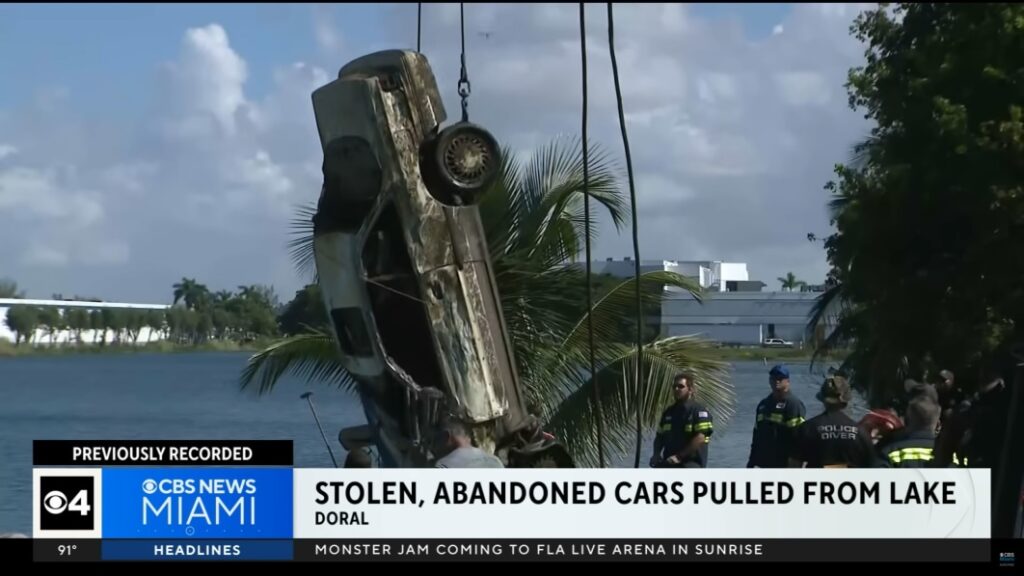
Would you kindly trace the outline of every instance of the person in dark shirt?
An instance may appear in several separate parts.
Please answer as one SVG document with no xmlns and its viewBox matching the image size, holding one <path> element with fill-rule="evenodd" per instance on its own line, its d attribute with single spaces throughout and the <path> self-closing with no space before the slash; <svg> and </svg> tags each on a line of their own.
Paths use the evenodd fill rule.
<svg viewBox="0 0 1024 576">
<path fill-rule="evenodd" d="M 888 442 L 878 444 L 878 450 L 881 457 L 879 466 L 894 468 L 919 468 L 940 466 L 935 459 L 936 430 L 941 412 L 940 406 L 934 395 L 923 395 L 910 400 L 906 409 L 905 426 L 901 433 Z"/>
<path fill-rule="evenodd" d="M 758 403 L 747 468 L 787 468 L 789 458 L 794 449 L 795 435 L 797 429 L 804 422 L 806 410 L 802 401 L 790 392 L 790 372 L 784 365 L 776 365 L 769 371 L 769 382 L 772 392 Z"/>
<path fill-rule="evenodd" d="M 939 373 L 939 379 L 935 386 L 938 396 L 938 401 L 941 410 L 940 415 L 940 425 L 945 422 L 953 415 L 960 403 L 967 399 L 967 395 L 961 386 L 959 386 L 956 382 L 954 373 L 948 370 L 941 370 Z"/>
<path fill-rule="evenodd" d="M 994 468 L 998 463 L 1002 440 L 1008 418 L 1009 396 L 1006 392 L 1005 383 L 997 371 L 990 370 L 984 380 L 984 384 L 968 398 L 961 401 L 942 427 L 936 447 L 936 459 L 944 464 L 949 463 L 959 467 L 969 467 Z"/>
<path fill-rule="evenodd" d="M 808 420 L 799 428 L 796 449 L 791 460 L 791 467 L 823 468 L 856 468 L 871 467 L 875 464 L 874 449 L 869 436 L 844 411 L 852 398 L 852 394 L 848 381 L 844 377 L 836 375 L 826 378 L 816 398 L 826 406 L 823 413 Z"/>
<path fill-rule="evenodd" d="M 654 441 L 654 453 L 649 464 L 653 467 L 694 468 L 706 468 L 708 460 L 708 444 L 713 433 L 713 419 L 707 408 L 696 400 L 695 380 L 692 374 L 680 374 L 673 379 L 673 394 L 676 401 L 663 412 L 657 434 Z"/>
</svg>

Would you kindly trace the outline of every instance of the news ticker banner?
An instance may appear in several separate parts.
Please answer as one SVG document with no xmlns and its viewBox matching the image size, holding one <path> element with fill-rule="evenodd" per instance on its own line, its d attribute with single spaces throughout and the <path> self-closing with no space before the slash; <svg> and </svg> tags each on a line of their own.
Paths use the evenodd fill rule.
<svg viewBox="0 0 1024 576">
<path fill-rule="evenodd" d="M 477 469 L 292 469 L 290 453 L 275 460 L 253 443 L 140 442 L 130 446 L 107 442 L 77 442 L 60 448 L 34 447 L 53 467 L 34 467 L 33 546 L 36 560 L 301 560 L 310 561 L 497 560 L 504 561 L 606 559 L 612 560 L 899 561 L 990 561 L 990 473 L 988 469 L 856 470 Z"/>
</svg>

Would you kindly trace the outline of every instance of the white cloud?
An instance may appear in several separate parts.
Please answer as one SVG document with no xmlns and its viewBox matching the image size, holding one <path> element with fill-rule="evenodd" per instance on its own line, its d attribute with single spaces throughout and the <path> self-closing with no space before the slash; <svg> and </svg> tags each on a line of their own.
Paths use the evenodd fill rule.
<svg viewBox="0 0 1024 576">
<path fill-rule="evenodd" d="M 212 120 L 221 131 L 229 135 L 234 135 L 239 120 L 238 115 L 248 104 L 244 94 L 244 87 L 248 74 L 246 62 L 231 48 L 227 32 L 219 24 L 211 24 L 205 27 L 189 29 L 185 35 L 179 60 L 168 66 L 176 96 L 174 100 L 180 106 L 176 122 L 169 125 L 171 133 L 181 137 L 198 136 L 210 136 L 208 123 Z"/>
<path fill-rule="evenodd" d="M 858 9 L 798 4 L 774 29 L 774 34 L 762 39 L 747 38 L 732 22 L 697 18 L 683 4 L 615 6 L 616 48 L 637 184 L 643 257 L 657 258 L 709 258 L 747 261 L 755 277 L 774 278 L 783 269 L 811 279 L 825 275 L 822 251 L 806 242 L 806 232 L 827 232 L 826 195 L 822 188 L 836 162 L 844 161 L 850 143 L 866 130 L 861 117 L 846 107 L 843 84 L 849 67 L 860 64 L 862 49 L 847 30 Z M 502 22 L 502 30 L 482 40 L 480 20 L 467 8 L 467 48 L 473 92 L 470 99 L 471 118 L 517 149 L 528 149 L 560 133 L 579 134 L 581 103 L 579 24 L 575 5 L 505 5 L 488 11 L 489 20 Z M 603 7 L 591 7 L 587 12 L 590 121 L 590 136 L 622 159 Z M 424 12 L 424 33 L 435 39 L 426 48 L 451 117 L 457 115 L 458 20 L 441 8 Z M 603 232 L 595 247 L 596 254 L 630 254 L 630 235 L 626 229 L 618 236 Z M 393 7 L 391 20 L 401 21 L 413 7 Z M 399 42 L 405 32 L 396 29 L 392 40 Z"/>
<path fill-rule="evenodd" d="M 60 219 L 63 226 L 86 227 L 96 223 L 103 217 L 104 209 L 96 193 L 87 191 L 61 188 L 58 171 L 54 170 L 42 171 L 25 167 L 14 167 L 6 170 L 0 170 L 0 209 L 12 217 L 20 219 L 31 218 Z"/>
<path fill-rule="evenodd" d="M 128 245 L 120 241 L 102 241 L 85 245 L 81 247 L 77 259 L 87 264 L 94 265 L 115 265 L 124 264 L 129 261 L 130 249 Z"/>
<path fill-rule="evenodd" d="M 124 164 L 118 164 L 105 169 L 101 175 L 103 183 L 113 189 L 136 193 L 142 192 L 146 186 L 146 182 L 154 178 L 159 170 L 159 165 L 154 162 L 135 162 Z"/>
<path fill-rule="evenodd" d="M 320 49 L 325 52 L 333 55 L 340 51 L 342 45 L 340 34 L 336 28 L 332 6 L 322 4 L 318 4 L 313 6 L 314 34 L 317 43 Z"/>
<path fill-rule="evenodd" d="M 788 104 L 795 106 L 815 105 L 820 106 L 829 103 L 831 96 L 829 84 L 821 74 L 808 71 L 800 71 L 796 72 L 785 72 L 776 76 L 776 82 L 783 101 Z"/>
<path fill-rule="evenodd" d="M 6 158 L 14 155 L 18 153 L 18 148 L 12 145 L 0 143 L 0 160 L 4 160 Z"/>
<path fill-rule="evenodd" d="M 23 256 L 22 262 L 31 266 L 52 267 L 64 267 L 69 261 L 68 255 L 65 251 L 33 242 Z"/>
<path fill-rule="evenodd" d="M 292 275 L 286 248 L 291 205 L 315 200 L 319 191 L 321 155 L 309 93 L 330 80 L 344 62 L 377 48 L 412 45 L 416 6 L 380 5 L 387 28 L 374 30 L 370 44 L 357 46 L 334 25 L 333 9 L 342 25 L 343 8 L 314 8 L 310 30 L 319 53 L 275 70 L 257 69 L 231 43 L 230 31 L 215 23 L 183 31 L 179 55 L 165 65 L 152 107 L 162 112 L 120 132 L 89 124 L 66 89 L 43 87 L 29 110 L 7 110 L 0 118 L 0 135 L 19 146 L 0 166 L 0 262 L 62 263 L 75 285 L 51 285 L 52 278 L 27 269 L 8 272 L 36 293 L 135 290 L 117 297 L 154 300 L 184 274 L 224 288 L 246 281 L 276 283 L 281 293 L 291 293 L 301 280 Z M 615 6 L 616 46 L 637 184 L 644 258 L 708 258 L 747 261 L 755 278 L 771 279 L 789 270 L 811 281 L 825 272 L 821 250 L 805 241 L 806 232 L 827 233 L 824 182 L 866 128 L 858 114 L 850 112 L 842 95 L 847 68 L 860 63 L 862 50 L 847 31 L 854 9 L 800 4 L 764 39 L 750 39 L 728 22 L 699 18 L 681 4 Z M 467 5 L 467 57 L 472 88 L 470 116 L 515 150 L 525 153 L 561 134 L 579 135 L 581 86 L 577 6 L 553 4 L 517 5 Z M 591 138 L 623 162 L 608 54 L 604 6 L 593 6 L 587 12 Z M 437 76 L 451 122 L 458 118 L 458 6 L 424 5 L 424 49 Z M 594 254 L 620 257 L 631 253 L 629 230 L 616 237 L 604 221 Z M 258 96 L 248 88 L 250 75 L 271 79 L 269 87 Z M 79 267 L 102 265 L 124 272 L 95 274 Z"/>
</svg>

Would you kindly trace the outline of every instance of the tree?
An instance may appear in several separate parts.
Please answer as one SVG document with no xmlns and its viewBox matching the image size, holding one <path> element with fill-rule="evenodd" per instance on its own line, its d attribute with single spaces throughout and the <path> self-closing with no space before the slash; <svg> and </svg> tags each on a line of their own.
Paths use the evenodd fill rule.
<svg viewBox="0 0 1024 576">
<path fill-rule="evenodd" d="M 205 285 L 198 283 L 195 279 L 183 278 L 180 282 L 173 285 L 173 304 L 183 301 L 188 309 L 193 310 L 204 307 L 209 301 L 211 297 L 209 290 Z"/>
<path fill-rule="evenodd" d="M 24 291 L 19 291 L 17 283 L 15 281 L 7 279 L 0 279 L 0 298 L 17 299 L 23 299 L 25 295 Z"/>
<path fill-rule="evenodd" d="M 634 316 L 634 284 L 642 283 L 645 306 L 659 303 L 666 285 L 679 287 L 700 298 L 703 292 L 693 281 L 674 273 L 659 271 L 615 282 L 596 300 L 590 315 L 595 330 L 597 369 L 596 377 L 585 376 L 588 363 L 587 311 L 580 303 L 585 301 L 586 276 L 582 267 L 568 265 L 583 249 L 582 152 L 578 142 L 556 142 L 542 149 L 524 166 L 508 151 L 504 153 L 501 179 L 484 195 L 480 207 L 505 316 L 529 404 L 537 408 L 540 417 L 562 439 L 581 465 L 596 465 L 598 458 L 594 429 L 593 391 L 597 387 L 603 402 L 606 455 L 628 451 L 634 444 L 635 398 L 640 397 L 642 421 L 649 428 L 655 425 L 663 407 L 670 401 L 671 376 L 685 369 L 695 372 L 701 383 L 702 398 L 724 423 L 733 412 L 733 392 L 726 380 L 726 364 L 711 358 L 711 344 L 694 337 L 674 337 L 647 343 L 642 359 L 645 376 L 639 384 L 634 377 L 637 359 L 634 344 L 620 335 L 623 321 Z M 253 356 L 241 377 L 242 387 L 257 385 L 261 391 L 270 391 L 284 373 L 289 371 L 311 380 L 331 382 L 351 391 L 352 381 L 339 364 L 335 346 L 328 332 L 317 331 L 290 336 Z M 609 212 L 616 226 L 621 226 L 627 211 L 611 165 L 599 150 L 593 149 L 590 156 L 589 181 L 593 202 Z M 300 268 L 310 272 L 312 223 L 300 217 L 291 254 Z M 302 207 L 298 214 L 309 215 L 312 208 Z"/>
<path fill-rule="evenodd" d="M 1016 4 L 886 4 L 859 16 L 850 31 L 866 44 L 866 64 L 850 71 L 848 86 L 850 105 L 875 123 L 869 138 L 855 147 L 853 160 L 836 168 L 836 179 L 825 187 L 834 195 L 830 206 L 835 233 L 825 241 L 834 287 L 821 296 L 812 324 L 831 314 L 838 322 L 822 349 L 846 342 L 853 346 L 847 365 L 857 385 L 868 391 L 873 403 L 884 403 L 901 393 L 903 378 L 949 368 L 969 382 L 986 366 L 1004 357 L 1008 347 L 1024 338 L 1024 288 L 1018 272 L 1024 264 L 1024 81 L 1024 8 Z"/>
<path fill-rule="evenodd" d="M 38 316 L 40 324 L 46 331 L 51 345 L 56 343 L 57 334 L 64 329 L 66 323 L 62 317 L 60 310 L 52 307 L 41 307 Z"/>
<path fill-rule="evenodd" d="M 324 331 L 329 330 L 329 321 L 319 287 L 316 283 L 305 286 L 303 289 L 297 291 L 294 298 L 286 304 L 277 319 L 280 331 L 283 335 L 288 336 L 309 332 Z"/>
<path fill-rule="evenodd" d="M 90 327 L 93 331 L 93 342 L 95 343 L 98 338 L 101 346 L 106 345 L 107 329 L 103 314 L 100 309 L 94 309 L 89 312 Z"/>
<path fill-rule="evenodd" d="M 792 291 L 807 285 L 806 281 L 798 280 L 792 272 L 788 272 L 785 277 L 781 277 L 777 278 L 780 283 L 783 290 L 786 291 Z"/>
<path fill-rule="evenodd" d="M 21 342 L 30 343 L 33 336 L 40 323 L 38 309 L 28 306 L 19 305 L 8 308 L 5 323 L 10 330 L 15 333 L 15 345 L 18 346 Z"/>
<path fill-rule="evenodd" d="M 163 310 L 148 310 L 146 314 L 146 320 L 145 324 L 150 328 L 150 330 L 147 336 L 147 342 L 151 341 L 154 334 L 162 332 L 165 330 L 165 318 Z"/>
</svg>

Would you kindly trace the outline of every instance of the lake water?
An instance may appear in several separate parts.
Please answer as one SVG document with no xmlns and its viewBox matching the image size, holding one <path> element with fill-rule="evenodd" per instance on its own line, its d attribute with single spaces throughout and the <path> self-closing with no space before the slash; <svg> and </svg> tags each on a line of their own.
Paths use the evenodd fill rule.
<svg viewBox="0 0 1024 576">
<path fill-rule="evenodd" d="M 293 439 L 295 467 L 331 467 L 331 461 L 306 401 L 298 396 L 311 389 L 318 413 L 339 462 L 345 455 L 335 439 L 340 428 L 364 423 L 361 408 L 353 397 L 324 385 L 309 387 L 299 380 L 285 379 L 272 394 L 262 396 L 238 390 L 238 376 L 248 356 L 243 353 L 199 353 L 191 354 L 85 355 L 0 359 L 0 532 L 15 531 L 28 534 L 31 530 L 31 452 L 33 439 Z M 728 426 L 717 426 L 709 457 L 711 467 L 741 467 L 745 465 L 756 403 L 767 394 L 767 366 L 759 362 L 733 364 L 732 380 L 737 392 L 736 415 Z M 811 376 L 806 365 L 791 364 L 793 390 L 804 400 L 812 416 L 822 409 L 814 397 L 821 376 Z M 645 466 L 652 448 L 647 440 L 642 460 Z M 616 464 L 633 465 L 631 455 Z M 857 418 L 864 408 L 856 406 L 851 414 Z"/>
</svg>

